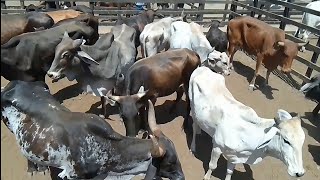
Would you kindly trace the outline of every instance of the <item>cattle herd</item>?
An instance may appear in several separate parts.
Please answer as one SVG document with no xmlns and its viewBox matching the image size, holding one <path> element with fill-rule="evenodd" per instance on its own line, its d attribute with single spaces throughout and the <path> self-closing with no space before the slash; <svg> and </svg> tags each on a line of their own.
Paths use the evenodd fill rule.
<svg viewBox="0 0 320 180">
<path fill-rule="evenodd" d="M 149 9 L 129 18 L 119 17 L 111 31 L 99 37 L 98 29 L 99 21 L 90 8 L 83 6 L 78 8 L 46 12 L 32 12 L 16 15 L 1 15 L 1 76 L 10 81 L 8 85 L 1 88 L 1 112 L 2 120 L 14 135 L 22 153 L 28 159 L 28 172 L 41 172 L 47 169 L 59 171 L 57 179 L 130 179 L 139 174 L 145 175 L 145 180 L 161 177 L 177 180 L 185 179 L 174 144 L 161 130 L 156 122 L 154 106 L 157 98 L 177 92 L 177 99 L 168 113 L 174 111 L 183 94 L 186 94 L 187 110 L 184 118 L 187 122 L 190 112 L 193 122 L 193 137 L 190 150 L 194 152 L 196 145 L 195 138 L 201 129 L 211 136 L 213 145 L 209 168 L 203 179 L 209 180 L 212 172 L 217 166 L 218 159 L 222 154 L 227 160 L 226 180 L 230 180 L 236 163 L 254 164 L 260 162 L 266 155 L 280 159 L 287 167 L 288 174 L 295 177 L 304 176 L 302 149 L 305 137 L 300 118 L 291 116 L 286 110 L 278 109 L 273 120 L 259 117 L 253 109 L 236 100 L 226 87 L 224 77 L 233 72 L 233 57 L 237 49 L 257 58 L 256 69 L 248 89 L 252 90 L 256 87 L 255 80 L 263 63 L 267 69 L 266 86 L 271 72 L 279 66 L 284 73 L 290 73 L 292 63 L 299 50 L 303 51 L 305 43 L 299 44 L 286 39 L 284 31 L 251 17 L 238 17 L 229 21 L 226 33 L 219 30 L 219 21 L 213 21 L 206 37 L 202 27 L 194 22 L 187 22 L 186 16 L 182 12 L 181 17 L 166 17 L 154 22 L 155 16 L 162 17 L 155 9 Z M 76 80 L 82 91 L 101 97 L 102 110 L 100 116 L 87 113 L 72 112 L 57 101 L 50 93 L 49 87 L 45 83 L 46 74 L 55 82 L 65 77 L 70 81 Z M 118 107 L 126 129 L 126 136 L 120 135 L 105 121 L 107 104 Z M 320 76 L 316 76 L 301 88 L 308 98 L 320 101 Z M 316 116 L 320 110 L 319 103 L 312 113 Z M 142 131 L 147 135 L 143 139 L 136 136 Z M 142 58 L 138 58 L 138 46 L 141 46 Z"/>
</svg>

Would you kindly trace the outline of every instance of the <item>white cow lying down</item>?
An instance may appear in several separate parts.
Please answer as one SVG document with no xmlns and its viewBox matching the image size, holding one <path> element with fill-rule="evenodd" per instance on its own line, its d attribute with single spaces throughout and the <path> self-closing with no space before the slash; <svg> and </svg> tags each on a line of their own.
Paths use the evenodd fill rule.
<svg viewBox="0 0 320 180">
<path fill-rule="evenodd" d="M 191 150 L 195 151 L 195 140 L 196 134 L 201 132 L 200 128 L 212 137 L 213 148 L 209 165 L 209 169 L 204 177 L 206 180 L 210 179 L 211 173 L 217 166 L 217 161 L 222 153 L 228 162 L 227 167 L 226 180 L 230 180 L 236 164 L 240 163 L 251 164 L 255 164 L 259 162 L 266 156 L 271 156 L 279 159 L 287 165 L 289 175 L 299 177 L 303 175 L 305 171 L 303 167 L 302 152 L 302 147 L 304 142 L 305 136 L 301 126 L 301 120 L 297 117 L 293 117 L 287 112 L 283 110 L 278 110 L 276 119 L 267 119 L 259 117 L 253 109 L 236 100 L 225 86 L 225 80 L 223 76 L 213 72 L 208 67 L 199 67 L 191 75 L 189 86 L 189 94 L 191 109 L 193 120 L 193 137 L 191 146 Z"/>
<path fill-rule="evenodd" d="M 187 48 L 196 52 L 200 56 L 201 64 L 209 67 L 216 72 L 221 73 L 225 75 L 230 75 L 230 62 L 229 58 L 225 52 L 221 52 L 217 51 L 212 47 L 207 39 L 203 33 L 202 27 L 198 24 L 193 22 L 188 23 L 181 21 L 176 21 L 171 24 L 170 48 Z"/>
</svg>

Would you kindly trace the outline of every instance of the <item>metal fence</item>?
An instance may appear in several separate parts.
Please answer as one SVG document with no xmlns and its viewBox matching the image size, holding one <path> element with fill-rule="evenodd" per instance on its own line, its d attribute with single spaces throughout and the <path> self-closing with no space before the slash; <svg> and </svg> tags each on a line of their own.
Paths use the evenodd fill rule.
<svg viewBox="0 0 320 180">
<path fill-rule="evenodd" d="M 296 42 L 301 42 L 303 41 L 291 35 L 292 31 L 287 31 L 285 27 L 289 24 L 309 31 L 320 36 L 320 30 L 314 27 L 310 27 L 304 24 L 300 23 L 302 15 L 305 12 L 320 16 L 320 12 L 306 8 L 305 7 L 308 2 L 299 0 L 287 0 L 287 2 L 276 0 L 197 0 L 77 0 L 76 3 L 86 3 L 91 6 L 94 12 L 100 19 L 100 25 L 114 25 L 116 19 L 118 14 L 123 15 L 131 15 L 136 14 L 140 11 L 133 8 L 121 8 L 120 3 L 134 3 L 138 1 L 147 4 L 150 8 L 150 4 L 159 3 L 171 3 L 175 4 L 180 3 L 185 3 L 184 13 L 186 14 L 188 18 L 200 24 L 207 23 L 214 19 L 221 20 L 221 26 L 226 25 L 229 20 L 237 16 L 245 15 L 249 15 L 253 17 L 257 17 L 269 24 L 278 25 L 281 29 L 286 30 L 286 36 L 287 38 Z M 309 81 L 313 70 L 320 72 L 320 67 L 316 63 L 319 58 L 320 51 L 319 44 L 320 39 L 319 37 L 316 45 L 308 44 L 306 47 L 307 50 L 312 52 L 313 54 L 312 58 L 308 60 L 300 56 L 296 56 L 296 60 L 308 67 L 307 71 L 303 73 L 293 69 L 292 74 L 303 80 L 305 83 Z M 25 13 L 26 2 L 30 2 L 31 1 L 17 0 L 4 0 L 7 4 L 15 2 L 16 6 L 11 6 L 7 5 L 6 9 L 1 9 L 1 14 L 14 13 Z M 178 9 L 176 5 L 173 8 L 159 9 L 158 12 L 166 16 L 178 16 L 182 13 L 182 9 Z M 103 7 L 94 5 L 97 2 L 114 3 L 118 3 L 119 7 Z M 282 6 L 280 9 L 259 9 L 266 3 Z M 39 3 L 39 0 L 33 1 L 31 3 Z M 65 0 L 65 2 L 74 2 L 71 0 Z M 55 0 L 47 0 L 51 2 Z"/>
</svg>

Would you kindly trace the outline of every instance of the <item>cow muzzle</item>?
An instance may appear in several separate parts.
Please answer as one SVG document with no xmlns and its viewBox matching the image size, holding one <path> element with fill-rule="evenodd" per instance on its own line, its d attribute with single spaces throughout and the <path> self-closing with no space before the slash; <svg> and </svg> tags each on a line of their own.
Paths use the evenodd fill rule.
<svg viewBox="0 0 320 180">
<path fill-rule="evenodd" d="M 56 82 L 64 77 L 63 74 L 56 72 L 47 72 L 47 74 L 52 80 L 52 82 Z"/>
</svg>

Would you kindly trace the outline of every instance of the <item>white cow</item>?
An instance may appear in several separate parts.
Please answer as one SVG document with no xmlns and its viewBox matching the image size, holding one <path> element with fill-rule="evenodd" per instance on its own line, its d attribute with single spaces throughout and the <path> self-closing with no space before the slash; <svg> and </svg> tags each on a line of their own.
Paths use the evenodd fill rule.
<svg viewBox="0 0 320 180">
<path fill-rule="evenodd" d="M 141 47 L 142 57 L 148 57 L 156 54 L 162 50 L 165 49 L 165 50 L 169 49 L 170 46 L 169 41 L 171 35 L 171 31 L 170 26 L 171 28 L 171 23 L 183 19 L 183 17 L 174 18 L 170 17 L 165 17 L 167 18 L 160 19 L 159 21 L 148 24 L 144 27 L 144 29 L 140 35 L 140 39 Z"/>
<path fill-rule="evenodd" d="M 253 109 L 243 104 L 235 99 L 226 87 L 224 76 L 213 72 L 207 67 L 198 67 L 191 75 L 189 86 L 189 94 L 191 109 L 193 120 L 193 137 L 191 146 L 191 150 L 195 151 L 195 141 L 196 133 L 201 133 L 200 128 L 210 135 L 212 139 L 213 146 L 209 168 L 204 178 L 206 180 L 210 179 L 211 173 L 217 166 L 217 161 L 222 153 L 228 162 L 227 169 L 226 180 L 230 180 L 236 164 L 240 163 L 251 164 L 255 164 L 259 162 L 266 156 L 272 156 L 279 159 L 287 165 L 288 169 L 288 173 L 292 176 L 302 176 L 305 171 L 303 167 L 302 152 L 302 147 L 304 142 L 305 136 L 301 126 L 301 120 L 297 117 L 293 117 L 287 112 L 283 110 L 278 110 L 276 119 L 267 119 L 259 117 Z"/>
<path fill-rule="evenodd" d="M 304 13 L 302 17 L 302 23 L 304 23 L 306 25 L 320 29 L 320 16 L 319 16 L 312 14 L 308 13 Z M 302 36 L 302 38 L 305 42 L 307 40 L 311 32 L 307 31 L 308 30 L 298 28 L 298 29 L 295 34 L 296 37 Z M 320 12 L 320 1 L 315 1 L 306 5 L 306 8 L 312 9 Z M 320 35 L 319 33 L 318 35 Z"/>
<path fill-rule="evenodd" d="M 187 48 L 196 52 L 200 57 L 201 63 L 209 67 L 215 71 L 215 72 L 222 73 L 225 75 L 230 75 L 230 67 L 229 69 L 230 63 L 229 58 L 225 52 L 221 52 L 217 51 L 212 47 L 207 39 L 204 34 L 202 28 L 199 24 L 193 22 L 189 23 L 184 22 L 180 21 L 176 21 L 171 24 L 171 29 L 170 48 Z"/>
</svg>

